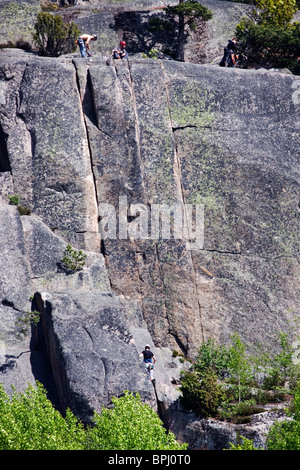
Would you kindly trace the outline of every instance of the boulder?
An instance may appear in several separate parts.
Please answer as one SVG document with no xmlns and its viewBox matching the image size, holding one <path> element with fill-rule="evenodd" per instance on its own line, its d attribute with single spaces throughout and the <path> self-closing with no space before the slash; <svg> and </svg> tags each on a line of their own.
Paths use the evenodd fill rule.
<svg viewBox="0 0 300 470">
<path fill-rule="evenodd" d="M 46 339 L 47 348 L 62 409 L 71 408 L 75 414 L 85 422 L 90 422 L 94 411 L 101 412 L 101 407 L 110 405 L 112 396 L 121 396 L 124 390 L 138 392 L 144 402 L 156 409 L 156 402 L 153 387 L 146 374 L 139 359 L 133 337 L 129 329 L 122 303 L 113 294 L 105 294 L 94 292 L 51 293 L 43 292 L 40 297 L 39 304 L 42 311 L 42 318 L 43 328 Z"/>
<path fill-rule="evenodd" d="M 208 450 L 212 451 L 230 449 L 230 444 L 238 445 L 243 442 L 243 437 L 252 441 L 255 448 L 261 450 L 266 450 L 266 445 L 267 435 L 270 428 L 275 422 L 280 422 L 289 419 L 283 410 L 265 411 L 248 417 L 249 422 L 245 424 L 236 424 L 211 418 L 205 418 L 199 419 L 193 413 L 182 410 L 177 406 L 173 409 L 171 429 L 176 435 L 180 442 L 189 442 L 189 450 Z"/>
</svg>

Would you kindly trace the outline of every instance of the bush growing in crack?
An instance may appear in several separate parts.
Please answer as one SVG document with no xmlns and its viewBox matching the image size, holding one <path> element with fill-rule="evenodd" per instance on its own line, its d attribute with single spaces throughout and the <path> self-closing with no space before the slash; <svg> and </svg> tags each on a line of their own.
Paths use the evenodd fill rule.
<svg viewBox="0 0 300 470">
<path fill-rule="evenodd" d="M 23 339 L 23 337 L 27 336 L 29 329 L 30 326 L 37 326 L 38 323 L 40 319 L 40 312 L 36 310 L 28 312 L 26 312 L 24 316 L 20 317 L 17 318 L 16 325 L 17 326 L 19 330 L 17 336 L 19 339 Z"/>
<path fill-rule="evenodd" d="M 86 261 L 87 255 L 82 252 L 82 250 L 77 250 L 73 248 L 69 243 L 64 251 L 64 255 L 62 261 L 62 265 L 66 270 L 74 272 L 77 271 L 81 270 L 84 266 Z"/>
</svg>

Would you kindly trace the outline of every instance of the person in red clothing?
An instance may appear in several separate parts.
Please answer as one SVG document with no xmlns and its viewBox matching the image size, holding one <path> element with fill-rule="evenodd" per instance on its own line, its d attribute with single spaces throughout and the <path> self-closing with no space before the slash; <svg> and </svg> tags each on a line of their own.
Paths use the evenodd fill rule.
<svg viewBox="0 0 300 470">
<path fill-rule="evenodd" d="M 124 41 L 120 41 L 120 45 L 113 50 L 113 58 L 116 59 L 128 59 L 128 54 L 126 50 L 126 42 Z"/>
</svg>

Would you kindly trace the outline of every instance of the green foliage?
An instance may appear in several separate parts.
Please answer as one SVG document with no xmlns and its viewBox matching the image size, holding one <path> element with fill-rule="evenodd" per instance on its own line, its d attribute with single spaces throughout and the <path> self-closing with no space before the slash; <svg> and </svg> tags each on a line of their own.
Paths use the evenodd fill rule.
<svg viewBox="0 0 300 470">
<path fill-rule="evenodd" d="M 195 18 L 201 17 L 205 22 L 212 18 L 212 12 L 206 7 L 201 4 L 195 0 L 187 0 L 185 1 L 180 1 L 178 5 L 174 6 L 169 6 L 165 9 L 167 14 L 175 15 L 179 15 L 181 14 L 188 17 Z"/>
<path fill-rule="evenodd" d="M 299 365 L 293 363 L 293 350 L 288 338 L 288 335 L 284 333 L 279 333 L 277 340 L 278 342 L 279 352 L 272 357 L 269 357 L 267 368 L 267 374 L 264 379 L 263 383 L 264 389 L 272 389 L 279 393 L 283 391 L 289 381 L 289 387 L 293 387 L 299 378 L 300 371 L 299 369 Z"/>
<path fill-rule="evenodd" d="M 30 326 L 36 326 L 38 323 L 40 319 L 40 312 L 39 312 L 35 310 L 30 312 L 26 312 L 24 316 L 18 318 L 16 322 L 16 326 L 17 326 L 19 330 L 18 335 L 19 338 L 22 339 L 22 337 L 27 336 Z"/>
<path fill-rule="evenodd" d="M 211 370 L 207 369 L 202 375 L 196 372 L 189 372 L 185 373 L 181 380 L 181 388 L 182 396 L 181 401 L 185 407 L 194 411 L 202 417 L 215 416 L 219 406 L 225 398 L 225 394 L 222 385 L 218 384 L 217 375 Z"/>
<path fill-rule="evenodd" d="M 236 28 L 236 34 L 238 42 L 239 51 L 247 56 L 249 66 L 263 66 L 269 68 L 273 67 L 288 68 L 294 73 L 299 73 L 299 65 L 295 53 L 296 48 L 300 42 L 300 23 L 298 22 L 284 26 L 280 26 L 269 24 L 259 24 L 249 19 L 242 19 Z"/>
<path fill-rule="evenodd" d="M 159 58 L 157 56 L 159 52 L 156 48 L 153 48 L 149 51 L 148 56 L 150 58 L 155 59 Z"/>
<path fill-rule="evenodd" d="M 186 41 L 189 34 L 188 30 L 185 29 L 185 25 L 188 24 L 191 29 L 194 30 L 197 28 L 195 21 L 195 19 L 199 18 L 203 20 L 203 21 L 207 21 L 212 18 L 212 14 L 210 10 L 195 0 L 179 0 L 178 5 L 172 6 L 168 6 L 165 10 L 167 15 L 173 20 L 176 16 L 178 20 L 178 29 L 177 52 L 177 60 L 184 61 L 184 44 Z"/>
<path fill-rule="evenodd" d="M 117 450 L 183 450 L 187 448 L 186 444 L 181 445 L 177 443 L 173 434 L 166 432 L 161 421 L 155 412 L 147 405 L 142 403 L 138 394 L 134 395 L 128 392 L 121 398 L 113 398 L 114 407 L 110 409 L 103 408 L 101 415 L 94 413 L 95 426 L 84 426 L 68 408 L 64 417 L 56 410 L 47 398 L 45 390 L 41 384 L 37 382 L 37 388 L 29 385 L 24 393 L 13 392 L 11 397 L 6 394 L 2 384 L 0 384 L 0 450 L 102 450 L 106 449 Z"/>
<path fill-rule="evenodd" d="M 194 366 L 195 370 L 201 374 L 210 369 L 214 370 L 218 377 L 221 378 L 225 371 L 228 369 L 229 353 L 225 346 L 217 345 L 214 339 L 209 338 L 207 341 L 202 343 L 197 356 Z"/>
<path fill-rule="evenodd" d="M 240 403 L 243 394 L 248 391 L 247 383 L 248 383 L 252 375 L 249 360 L 245 353 L 245 346 L 240 339 L 236 332 L 231 337 L 232 345 L 229 349 L 228 371 L 230 375 L 232 381 L 236 382 L 236 395 Z"/>
<path fill-rule="evenodd" d="M 281 26 L 285 26 L 290 23 L 298 8 L 297 7 L 296 0 L 256 0 L 256 8 L 254 12 L 256 17 L 260 24 L 266 25 Z"/>
<path fill-rule="evenodd" d="M 9 195 L 7 196 L 10 201 L 10 204 L 18 206 L 17 207 L 18 211 L 21 216 L 24 215 L 29 215 L 31 214 L 31 210 L 30 207 L 24 206 L 20 206 L 20 195 L 16 194 L 14 195 Z"/>
<path fill-rule="evenodd" d="M 298 7 L 295 0 L 256 0 L 256 5 L 253 11 L 253 19 L 247 18 L 243 18 L 236 28 L 236 35 L 238 40 L 239 52 L 248 57 L 248 66 L 261 66 L 269 68 L 273 67 L 280 68 L 289 68 L 293 73 L 300 74 L 300 69 L 295 52 L 297 47 L 300 43 L 300 23 L 296 22 L 290 23 Z"/>
<path fill-rule="evenodd" d="M 14 392 L 11 397 L 6 394 L 1 383 L 0 385 L 0 450 L 79 450 L 84 449 L 85 436 L 85 432 L 83 427 L 69 410 L 68 410 L 64 419 L 47 398 L 46 393 L 42 385 L 38 383 L 36 389 L 31 386 L 23 393 Z"/>
<path fill-rule="evenodd" d="M 300 382 L 298 382 L 297 386 L 294 393 L 294 410 L 291 416 L 291 420 L 286 420 L 281 422 L 277 422 L 270 428 L 267 439 L 267 450 L 300 450 Z"/>
<path fill-rule="evenodd" d="M 228 450 L 261 450 L 254 447 L 253 440 L 245 438 L 244 436 L 241 436 L 242 442 L 235 445 L 231 443 L 230 444 L 230 449 Z"/>
<path fill-rule="evenodd" d="M 185 407 L 203 416 L 213 416 L 217 415 L 221 418 L 238 424 L 249 422 L 251 414 L 262 412 L 261 404 L 274 403 L 285 400 L 299 377 L 299 364 L 293 364 L 293 354 L 287 334 L 278 334 L 279 352 L 272 356 L 261 352 L 258 357 L 252 357 L 246 353 L 246 348 L 236 332 L 231 337 L 231 342 L 227 347 L 217 344 L 211 339 L 202 343 L 195 361 L 190 371 L 182 374 L 181 382 L 182 402 Z M 263 384 L 254 381 L 258 372 L 260 381 L 264 375 Z"/>
<path fill-rule="evenodd" d="M 58 14 L 52 14 L 48 12 L 40 12 L 37 17 L 37 21 L 35 25 L 35 31 L 33 38 L 39 49 L 41 55 L 56 57 L 74 50 L 75 42 L 76 38 L 80 35 L 80 31 L 75 23 L 71 22 L 69 23 L 65 23 L 62 17 Z"/>
<path fill-rule="evenodd" d="M 96 426 L 90 429 L 88 437 L 89 443 L 89 448 L 93 450 L 182 450 L 187 448 L 186 444 L 181 445 L 177 443 L 172 433 L 166 433 L 161 421 L 157 415 L 147 404 L 143 404 L 138 393 L 135 395 L 125 390 L 125 396 L 112 399 L 114 406 L 112 409 L 103 409 L 100 415 L 95 412 L 94 421 Z"/>
<path fill-rule="evenodd" d="M 279 353 L 274 356 L 273 361 L 276 370 L 278 370 L 281 376 L 282 385 L 285 386 L 287 379 L 291 374 L 293 367 L 292 359 L 293 353 L 292 347 L 289 343 L 287 334 L 279 333 L 279 339 L 281 350 Z"/>
<path fill-rule="evenodd" d="M 254 399 L 250 399 L 239 403 L 231 403 L 225 400 L 222 404 L 222 408 L 219 411 L 218 415 L 220 419 L 225 420 L 231 422 L 235 424 L 242 424 L 247 423 L 251 421 L 251 415 L 263 412 L 265 410 L 261 407 L 257 406 Z"/>
<path fill-rule="evenodd" d="M 82 252 L 82 250 L 77 250 L 73 248 L 69 243 L 64 251 L 64 255 L 62 260 L 62 264 L 65 269 L 72 271 L 76 271 L 80 270 L 84 267 L 87 256 L 87 255 Z"/>
<path fill-rule="evenodd" d="M 16 194 L 14 195 L 8 195 L 8 199 L 10 200 L 10 203 L 17 206 L 20 202 L 20 195 Z"/>
</svg>

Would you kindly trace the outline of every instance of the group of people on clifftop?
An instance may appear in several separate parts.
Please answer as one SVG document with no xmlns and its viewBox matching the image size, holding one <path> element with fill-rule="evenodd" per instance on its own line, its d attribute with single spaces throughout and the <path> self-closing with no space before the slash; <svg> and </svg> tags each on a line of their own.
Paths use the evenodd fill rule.
<svg viewBox="0 0 300 470">
<path fill-rule="evenodd" d="M 247 57 L 242 54 L 238 54 L 237 47 L 237 38 L 235 37 L 229 40 L 227 45 L 224 49 L 224 53 L 219 65 L 223 67 L 234 67 L 239 66 L 243 67 L 247 61 Z M 90 41 L 97 41 L 97 35 L 82 34 L 76 41 L 76 43 L 79 47 L 80 53 L 83 58 L 93 56 L 90 52 Z M 113 49 L 112 54 L 113 59 L 128 59 L 128 54 L 126 50 L 126 41 L 121 40 L 118 46 Z M 295 53 L 296 53 L 298 63 L 300 64 L 300 44 L 296 49 Z"/>
<path fill-rule="evenodd" d="M 96 41 L 97 39 L 97 35 L 95 34 L 91 35 L 87 34 L 83 34 L 76 40 L 76 44 L 78 45 L 80 52 L 81 57 L 85 58 L 86 57 L 91 57 L 92 55 L 90 51 L 90 42 L 92 41 Z M 126 42 L 121 40 L 118 46 L 113 49 L 112 54 L 113 58 L 116 59 L 126 59 L 128 58 L 128 54 L 126 50 Z"/>
<path fill-rule="evenodd" d="M 237 51 L 236 38 L 231 39 L 233 40 L 229 40 L 228 45 L 224 49 L 224 55 L 219 65 L 222 66 L 235 67 L 238 59 Z M 83 34 L 77 39 L 76 43 L 79 47 L 80 53 L 83 58 L 93 56 L 90 52 L 90 42 L 98 40 L 96 34 L 91 35 L 87 34 Z M 126 50 L 126 41 L 121 40 L 118 46 L 113 49 L 112 54 L 113 59 L 128 59 L 128 54 Z"/>
</svg>

